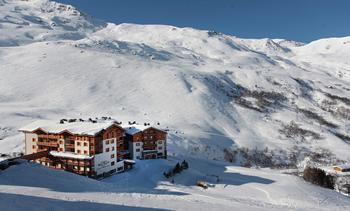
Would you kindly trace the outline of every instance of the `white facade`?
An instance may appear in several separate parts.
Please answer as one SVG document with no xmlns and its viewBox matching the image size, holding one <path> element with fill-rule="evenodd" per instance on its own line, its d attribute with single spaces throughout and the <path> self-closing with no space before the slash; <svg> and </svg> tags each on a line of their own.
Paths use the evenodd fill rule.
<svg viewBox="0 0 350 211">
<path fill-rule="evenodd" d="M 25 132 L 25 154 L 28 155 L 26 154 L 31 154 L 37 151 L 37 147 L 38 135 L 34 133 Z"/>
<path fill-rule="evenodd" d="M 143 142 L 130 142 L 129 145 L 129 152 L 133 153 L 130 155 L 132 155 L 132 159 L 140 159 L 142 158 L 143 148 Z"/>
<path fill-rule="evenodd" d="M 157 143 L 157 153 L 162 153 L 162 157 L 163 155 L 164 157 L 166 148 L 165 144 L 165 140 L 158 140 Z"/>
<path fill-rule="evenodd" d="M 113 171 L 120 172 L 124 170 L 124 163 L 123 161 L 117 162 L 117 142 L 116 138 L 111 138 L 113 139 L 107 139 L 102 141 L 103 143 L 103 152 L 99 154 L 94 155 L 94 171 L 95 171 L 97 175 L 102 175 L 101 174 Z"/>
</svg>

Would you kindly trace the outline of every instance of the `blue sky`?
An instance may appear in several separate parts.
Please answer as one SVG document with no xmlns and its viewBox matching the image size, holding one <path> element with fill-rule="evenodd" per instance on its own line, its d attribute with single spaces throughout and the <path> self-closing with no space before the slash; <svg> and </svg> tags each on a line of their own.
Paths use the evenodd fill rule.
<svg viewBox="0 0 350 211">
<path fill-rule="evenodd" d="M 119 23 L 164 24 L 182 27 L 189 27 L 212 30 L 244 38 L 282 38 L 300 41 L 307 42 L 321 38 L 329 37 L 350 36 L 350 0 L 242 0 L 136 0 L 55 0 L 59 2 L 71 4 L 92 16 L 110 22 Z"/>
</svg>

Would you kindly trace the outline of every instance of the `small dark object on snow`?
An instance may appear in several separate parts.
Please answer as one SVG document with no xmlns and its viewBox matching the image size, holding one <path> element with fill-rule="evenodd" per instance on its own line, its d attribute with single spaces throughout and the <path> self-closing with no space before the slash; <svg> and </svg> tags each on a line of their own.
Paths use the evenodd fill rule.
<svg viewBox="0 0 350 211">
<path fill-rule="evenodd" d="M 68 121 L 69 123 L 76 122 L 76 119 L 69 119 Z"/>
<path fill-rule="evenodd" d="M 181 164 L 181 168 L 185 170 L 186 169 L 190 168 L 189 167 L 188 163 L 184 160 L 183 160 Z"/>
</svg>

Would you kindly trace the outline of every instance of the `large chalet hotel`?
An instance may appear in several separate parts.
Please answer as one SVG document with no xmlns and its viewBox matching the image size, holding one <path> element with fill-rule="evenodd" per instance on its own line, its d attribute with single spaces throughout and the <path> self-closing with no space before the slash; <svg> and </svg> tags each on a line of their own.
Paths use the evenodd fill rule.
<svg viewBox="0 0 350 211">
<path fill-rule="evenodd" d="M 133 164 L 135 159 L 147 159 L 166 158 L 167 153 L 166 148 L 166 139 L 167 133 L 157 128 L 147 125 L 140 125 L 129 123 L 127 126 L 115 121 L 107 119 L 93 120 L 77 120 L 73 119 L 69 120 L 64 120 L 58 121 L 38 120 L 18 130 L 25 134 L 25 153 L 24 158 L 52 168 L 62 169 L 82 175 L 93 177 L 98 177 L 121 171 Z"/>
</svg>

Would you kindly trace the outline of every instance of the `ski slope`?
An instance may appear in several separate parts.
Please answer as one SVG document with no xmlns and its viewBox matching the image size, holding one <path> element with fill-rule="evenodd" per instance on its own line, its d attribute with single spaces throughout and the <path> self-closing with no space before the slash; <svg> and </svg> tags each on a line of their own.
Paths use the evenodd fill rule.
<svg viewBox="0 0 350 211">
<path fill-rule="evenodd" d="M 36 164 L 24 164 L 11 167 L 0 174 L 0 210 L 22 210 L 35 207 L 35 210 L 117 210 L 245 210 L 346 210 L 350 208 L 350 202 L 348 198 L 333 191 L 317 187 L 306 183 L 297 177 L 266 169 L 252 169 L 230 166 L 222 162 L 194 159 L 187 160 L 191 168 L 174 177 L 174 183 L 164 177 L 161 173 L 173 166 L 181 159 L 172 157 L 167 160 L 152 160 L 138 161 L 134 169 L 128 172 L 116 175 L 101 181 L 97 181 L 59 170 L 52 170 Z M 207 189 L 203 189 L 194 185 L 198 179 L 208 181 L 211 186 Z"/>
</svg>

